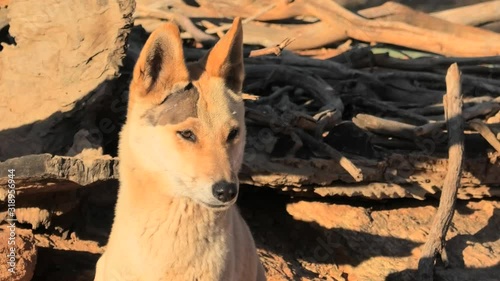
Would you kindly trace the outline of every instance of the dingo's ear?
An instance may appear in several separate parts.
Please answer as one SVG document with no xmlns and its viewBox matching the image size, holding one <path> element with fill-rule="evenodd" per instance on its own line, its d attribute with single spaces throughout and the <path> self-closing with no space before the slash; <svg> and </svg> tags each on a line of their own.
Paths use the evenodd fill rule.
<svg viewBox="0 0 500 281">
<path fill-rule="evenodd" d="M 189 74 L 185 64 L 181 40 L 178 27 L 175 24 L 167 23 L 158 28 L 150 35 L 141 52 L 138 60 L 135 66 L 131 86 L 131 101 L 137 97 L 144 98 L 153 103 L 158 104 L 162 102 L 170 93 L 186 85 L 189 81 Z"/>
<path fill-rule="evenodd" d="M 206 72 L 212 76 L 223 78 L 229 88 L 236 92 L 241 92 L 244 77 L 243 56 L 243 34 L 241 21 L 239 17 L 234 19 L 232 26 L 226 34 L 219 41 L 208 54 L 208 55 L 201 60 L 202 65 L 204 62 Z"/>
</svg>

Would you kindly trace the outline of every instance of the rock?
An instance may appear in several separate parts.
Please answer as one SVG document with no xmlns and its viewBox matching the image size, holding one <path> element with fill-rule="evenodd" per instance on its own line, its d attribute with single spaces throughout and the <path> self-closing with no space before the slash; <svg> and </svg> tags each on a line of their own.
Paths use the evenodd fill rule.
<svg viewBox="0 0 500 281">
<path fill-rule="evenodd" d="M 31 230 L 28 230 L 17 228 L 11 232 L 7 224 L 0 226 L 0 262 L 2 265 L 2 269 L 10 261 L 8 256 L 11 252 L 11 248 L 16 256 L 15 262 L 13 263 L 14 269 L 14 274 L 8 270 L 0 270 L 0 281 L 28 281 L 32 279 L 37 261 L 37 249 L 35 245 L 35 240 Z M 15 240 L 8 240 L 12 232 L 15 237 Z M 9 245 L 7 241 L 15 241 L 15 244 Z"/>
</svg>

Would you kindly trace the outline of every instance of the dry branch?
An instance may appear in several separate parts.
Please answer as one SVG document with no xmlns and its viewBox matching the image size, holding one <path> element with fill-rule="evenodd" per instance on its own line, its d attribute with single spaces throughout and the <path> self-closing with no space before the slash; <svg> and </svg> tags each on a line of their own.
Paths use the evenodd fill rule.
<svg viewBox="0 0 500 281">
<path fill-rule="evenodd" d="M 397 117 L 406 121 L 404 122 L 417 125 L 423 125 L 429 123 L 429 119 L 419 114 L 417 114 L 407 110 L 401 109 L 387 102 L 384 102 L 376 99 L 364 98 L 355 98 L 351 101 L 355 104 L 366 109 L 371 109 L 378 114 L 385 114 Z"/>
<path fill-rule="evenodd" d="M 500 1 L 491 1 L 465 6 L 459 7 L 437 12 L 430 13 L 431 16 L 447 21 L 458 24 L 475 26 L 486 23 L 500 20 Z M 432 22 L 420 22 L 419 17 L 411 17 L 416 15 L 411 13 L 400 4 L 393 2 L 387 2 L 382 5 L 377 7 L 369 8 L 358 11 L 358 14 L 371 19 L 380 19 L 398 21 L 403 21 L 409 23 L 417 23 L 417 25 L 421 25 L 432 26 Z M 436 27 L 441 28 L 441 26 L 437 26 Z"/>
<path fill-rule="evenodd" d="M 462 117 L 462 98 L 460 76 L 459 70 L 457 64 L 453 64 L 449 69 L 446 79 L 447 88 L 447 92 L 443 99 L 445 106 L 445 113 L 448 124 L 449 148 L 449 152 L 448 171 L 445 178 L 439 206 L 426 242 L 423 247 L 421 256 L 418 267 L 419 281 L 432 281 L 434 264 L 438 254 L 446 265 L 448 264 L 445 246 L 446 234 L 454 214 L 457 191 L 460 185 L 460 181 L 462 173 L 464 142 L 464 121 Z"/>
<path fill-rule="evenodd" d="M 216 41 L 216 38 L 202 31 L 191 21 L 189 17 L 178 13 L 172 13 L 157 9 L 148 8 L 140 5 L 138 5 L 135 12 L 134 17 L 138 19 L 143 18 L 155 18 L 161 20 L 166 20 L 174 22 L 187 32 L 196 40 L 200 42 L 205 42 Z"/>
<path fill-rule="evenodd" d="M 431 13 L 432 16 L 437 17 L 444 20 L 456 23 L 475 26 L 490 22 L 500 21 L 500 1 L 496 0 L 497 1 L 490 1 L 451 9 L 438 12 Z"/>
<path fill-rule="evenodd" d="M 322 79 L 314 74 L 305 72 L 301 70 L 291 68 L 277 67 L 266 80 L 295 86 L 311 92 L 318 102 L 322 104 L 321 110 L 331 112 L 331 114 L 323 114 L 318 121 L 322 123 L 322 128 L 327 128 L 335 125 L 340 121 L 344 106 L 341 99 L 331 86 Z"/>
<path fill-rule="evenodd" d="M 391 57 L 387 54 L 369 54 L 370 63 L 372 63 L 376 66 L 411 71 L 438 71 L 445 70 L 451 64 L 455 62 L 461 66 L 476 66 L 484 64 L 500 64 L 500 56 L 478 57 L 471 58 L 455 57 L 423 57 L 411 60 L 399 59 Z"/>
<path fill-rule="evenodd" d="M 352 40 L 346 40 L 345 42 L 341 44 L 337 47 L 333 49 L 329 48 L 325 48 L 309 50 L 304 50 L 296 51 L 297 54 L 304 56 L 308 56 L 312 57 L 316 59 L 329 59 L 340 55 L 350 50 L 352 44 Z"/>
<path fill-rule="evenodd" d="M 206 20 L 202 20 L 200 23 L 206 28 L 208 29 L 213 28 L 219 27 L 218 26 Z M 225 33 L 222 31 L 217 31 L 216 33 L 219 38 L 221 38 L 223 37 Z"/>
<path fill-rule="evenodd" d="M 500 153 L 500 142 L 493 133 L 487 125 L 482 122 L 483 121 L 476 119 L 474 119 L 470 121 L 469 120 L 468 125 L 481 134 L 490 145 L 494 148 L 495 148 L 498 153 Z"/>
<path fill-rule="evenodd" d="M 383 5 L 391 5 L 390 9 L 403 9 L 407 15 L 404 19 L 411 19 L 418 18 L 420 25 L 413 25 L 405 22 L 373 20 L 367 20 L 351 13 L 333 1 L 327 2 L 317 0 L 308 2 L 305 7 L 323 21 L 329 27 L 345 34 L 350 37 L 361 41 L 387 43 L 450 56 L 475 56 L 500 55 L 500 35 L 475 28 L 453 24 L 413 10 L 403 5 L 388 3 Z M 417 24 L 413 19 L 410 23 Z M 426 24 L 434 23 L 431 27 Z M 334 38 L 338 40 L 342 38 Z"/>
<path fill-rule="evenodd" d="M 274 3 L 270 5 L 257 12 L 256 14 L 246 18 L 242 20 L 242 24 L 247 24 L 247 23 L 252 21 L 266 13 L 276 7 L 276 3 L 275 5 Z M 218 26 L 205 30 L 206 33 L 211 34 L 220 32 L 228 30 L 233 25 L 231 24 L 225 24 L 221 26 Z"/>
<path fill-rule="evenodd" d="M 490 40 L 487 36 L 500 36 L 497 34 L 492 32 L 477 28 L 449 22 L 448 21 L 433 17 L 425 13 L 414 10 L 404 5 L 393 2 L 387 2 L 382 5 L 377 7 L 367 9 L 359 12 L 362 15 L 369 18 L 375 18 L 379 21 L 407 23 L 412 26 L 428 30 L 432 30 L 439 33 L 444 33 L 451 34 L 466 40 Z"/>
<path fill-rule="evenodd" d="M 414 140 L 416 136 L 414 132 L 415 126 L 391 120 L 389 120 L 365 114 L 359 114 L 354 117 L 352 121 L 359 127 L 369 131 L 375 133 L 388 136 L 395 136 L 401 138 L 410 140 Z"/>
<path fill-rule="evenodd" d="M 500 104 L 493 102 L 483 102 L 463 110 L 462 118 L 465 120 L 469 120 L 475 118 L 479 116 L 483 116 L 498 112 L 500 109 Z M 443 128 L 446 123 L 445 121 L 439 121 L 427 124 L 415 128 L 415 134 L 419 136 L 427 135 L 439 129 Z"/>
<path fill-rule="evenodd" d="M 273 47 L 268 47 L 263 49 L 253 50 L 250 52 L 249 57 L 254 57 L 266 55 L 273 54 L 277 56 L 281 55 L 282 51 L 290 44 L 296 39 L 293 38 L 286 38 L 279 44 Z"/>
<path fill-rule="evenodd" d="M 324 152 L 334 160 L 338 162 L 340 166 L 344 168 L 353 178 L 357 182 L 363 181 L 363 175 L 361 170 L 357 167 L 347 158 L 340 153 L 340 152 L 326 144 L 316 139 L 303 131 L 297 130 L 296 132 L 299 137 L 307 144 L 315 149 L 318 149 Z"/>
</svg>

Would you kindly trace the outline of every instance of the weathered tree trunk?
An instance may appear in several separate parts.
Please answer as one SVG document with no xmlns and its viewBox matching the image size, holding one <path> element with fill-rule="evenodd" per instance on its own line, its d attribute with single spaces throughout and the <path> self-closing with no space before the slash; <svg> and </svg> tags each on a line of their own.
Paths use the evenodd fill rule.
<svg viewBox="0 0 500 281">
<path fill-rule="evenodd" d="M 61 153 L 72 145 L 73 137 L 80 128 L 83 120 L 90 117 L 91 113 L 84 110 L 100 95 L 109 94 L 108 81 L 116 78 L 125 53 L 126 39 L 130 30 L 135 2 L 131 0 L 96 1 L 60 0 L 42 1 L 29 0 L 11 2 L 8 9 L 8 16 L 10 20 L 10 34 L 15 37 L 16 45 L 5 45 L 0 54 L 0 99 L 2 118 L 0 118 L 0 161 L 16 155 L 46 152 Z"/>
</svg>

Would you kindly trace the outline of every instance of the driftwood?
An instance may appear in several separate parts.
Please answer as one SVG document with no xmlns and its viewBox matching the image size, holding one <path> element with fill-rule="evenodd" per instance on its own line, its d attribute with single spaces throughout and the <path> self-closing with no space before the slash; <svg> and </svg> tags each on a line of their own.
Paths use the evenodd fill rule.
<svg viewBox="0 0 500 281">
<path fill-rule="evenodd" d="M 496 0 L 463 7 L 459 7 L 443 11 L 437 12 L 432 13 L 431 15 L 442 19 L 448 21 L 468 25 L 476 26 L 487 23 L 492 22 L 500 21 L 500 1 Z"/>
<path fill-rule="evenodd" d="M 442 193 L 440 199 L 439 207 L 435 216 L 428 236 L 427 241 L 424 245 L 418 267 L 419 281 L 432 281 L 434 273 L 433 271 L 435 259 L 439 254 L 446 267 L 448 262 L 445 246 L 446 240 L 446 234 L 451 223 L 455 209 L 455 205 L 457 193 L 460 183 L 463 166 L 464 140 L 464 120 L 462 116 L 462 99 L 460 75 L 457 63 L 453 64 L 449 69 L 446 79 L 447 91 L 443 101 L 445 108 L 446 119 L 448 123 L 449 147 L 449 160 L 448 171 L 444 180 Z"/>
<path fill-rule="evenodd" d="M 457 33 L 468 29 L 459 26 L 463 25 L 478 26 L 485 23 L 500 21 L 500 15 L 497 13 L 500 8 L 500 1 L 491 1 L 482 3 L 461 7 L 451 9 L 432 13 L 428 16 L 423 13 L 419 13 L 409 9 L 403 5 L 393 2 L 387 2 L 380 6 L 366 9 L 358 11 L 358 14 L 371 19 L 381 19 L 391 21 L 398 21 L 415 24 L 419 26 L 426 26 L 430 27 L 434 24 L 440 24 L 434 26 L 439 29 L 446 30 L 455 29 Z M 427 20 L 425 22 L 421 20 Z"/>
<path fill-rule="evenodd" d="M 380 6 L 360 11 L 357 12 L 363 16 L 368 18 L 380 20 L 388 22 L 394 22 L 404 23 L 427 30 L 433 30 L 439 33 L 447 33 L 451 35 L 459 37 L 468 41 L 480 40 L 485 38 L 488 36 L 495 36 L 492 38 L 497 38 L 498 34 L 473 27 L 464 26 L 459 24 L 452 23 L 442 19 L 433 17 L 425 13 L 416 11 L 405 6 L 394 2 L 387 2 Z"/>
<path fill-rule="evenodd" d="M 206 2 L 200 0 L 198 8 L 187 5 L 181 1 L 172 1 L 168 11 L 163 11 L 167 15 L 174 12 L 190 17 L 228 17 L 241 16 L 249 19 L 244 26 L 245 38 L 245 43 L 270 47 L 278 45 L 284 38 L 298 38 L 288 46 L 290 50 L 296 50 L 316 48 L 350 38 L 367 42 L 387 43 L 450 56 L 483 56 L 500 54 L 500 35 L 495 33 L 475 28 L 452 23 L 418 12 L 399 4 L 387 3 L 377 8 L 384 11 L 393 11 L 403 16 L 391 21 L 379 19 L 371 20 L 362 17 L 349 11 L 333 1 L 323 1 L 319 0 L 307 1 L 303 0 L 278 2 L 261 0 L 256 2 L 244 1 L 231 2 L 227 1 Z M 320 21 L 305 21 L 303 25 L 263 24 L 258 21 L 281 20 L 298 16 L 315 18 Z M 225 29 L 226 23 L 221 26 L 208 29 L 207 34 Z M 169 18 L 166 16 L 149 14 L 148 16 L 159 19 Z M 374 8 L 360 12 L 363 16 L 367 16 Z M 149 8 L 139 2 L 139 11 Z M 138 13 L 138 20 L 146 16 L 142 13 Z M 199 37 L 197 29 L 193 35 L 195 39 Z M 151 30 L 158 25 L 152 25 Z M 454 42 L 461 42 L 459 46 Z"/>
</svg>

